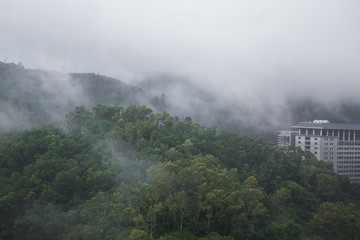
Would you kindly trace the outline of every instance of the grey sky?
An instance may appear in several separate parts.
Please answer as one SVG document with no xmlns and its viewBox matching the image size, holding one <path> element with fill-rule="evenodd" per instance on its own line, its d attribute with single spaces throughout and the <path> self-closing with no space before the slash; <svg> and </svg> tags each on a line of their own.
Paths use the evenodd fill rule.
<svg viewBox="0 0 360 240">
<path fill-rule="evenodd" d="M 209 88 L 215 89 L 232 99 L 239 100 L 246 98 L 253 102 L 260 101 L 257 96 L 261 95 L 275 103 L 282 102 L 284 96 L 304 92 L 308 94 L 317 94 L 320 98 L 329 99 L 334 96 L 344 96 L 357 97 L 360 85 L 360 2 L 356 0 L 300 0 L 296 1 L 262 0 L 228 0 L 222 1 L 204 0 L 65 0 L 0 0 L 0 61 L 20 61 L 28 68 L 39 68 L 55 70 L 62 70 L 64 54 L 66 54 L 66 70 L 70 72 L 95 72 L 128 80 L 140 77 L 152 72 L 168 72 L 186 77 Z"/>
</svg>

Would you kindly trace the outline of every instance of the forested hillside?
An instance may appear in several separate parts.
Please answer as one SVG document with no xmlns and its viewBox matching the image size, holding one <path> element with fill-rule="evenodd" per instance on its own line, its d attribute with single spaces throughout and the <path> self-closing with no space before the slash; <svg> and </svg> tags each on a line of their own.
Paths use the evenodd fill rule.
<svg viewBox="0 0 360 240">
<path fill-rule="evenodd" d="M 191 80 L 164 73 L 147 76 L 139 82 L 134 81 L 132 85 L 124 83 L 120 80 L 93 73 L 73 73 L 67 74 L 59 72 L 43 70 L 33 70 L 24 68 L 21 64 L 7 63 L 0 62 L 0 133 L 22 130 L 49 124 L 62 128 L 63 115 L 73 110 L 74 106 L 82 105 L 90 108 L 99 104 L 106 104 L 111 105 L 117 103 L 125 107 L 132 105 L 145 105 L 152 108 L 156 113 L 165 111 L 183 118 L 190 115 L 193 120 L 205 126 L 216 125 L 218 130 L 235 131 L 242 136 L 249 135 L 263 137 L 267 140 L 276 141 L 276 131 L 280 129 L 287 129 L 293 124 L 304 120 L 327 119 L 333 122 L 360 122 L 360 103 L 352 99 L 345 99 L 330 104 L 326 104 L 310 98 L 290 96 L 283 105 L 271 105 L 259 95 L 258 103 L 254 103 L 251 99 L 240 101 L 231 98 L 225 99 L 224 95 L 216 89 L 210 89 L 206 86 L 196 85 Z"/>
<path fill-rule="evenodd" d="M 352 184 L 345 178 L 334 173 L 331 165 L 317 160 L 310 154 L 297 149 L 281 150 L 260 138 L 241 136 L 234 132 L 222 131 L 218 133 L 215 126 L 204 127 L 188 118 L 180 119 L 167 113 L 154 113 L 149 107 L 132 105 L 126 108 L 116 105 L 98 105 L 90 109 L 79 106 L 65 116 L 66 130 L 49 127 L 37 128 L 0 136 L 0 231 L 2 239 L 156 239 L 164 240 L 179 239 L 356 239 L 360 237 L 359 211 L 360 189 L 358 184 Z"/>
<path fill-rule="evenodd" d="M 120 103 L 124 106 L 143 103 L 143 99 L 147 98 L 146 94 L 140 88 L 126 84 L 116 79 L 92 73 L 84 74 L 67 74 L 59 72 L 42 70 L 32 70 L 24 68 L 21 64 L 8 63 L 8 64 L 0 62 L 0 132 L 5 132 L 51 124 L 59 126 L 65 114 L 71 111 L 76 105 L 94 106 L 98 104 L 112 104 L 116 102 Z"/>
</svg>

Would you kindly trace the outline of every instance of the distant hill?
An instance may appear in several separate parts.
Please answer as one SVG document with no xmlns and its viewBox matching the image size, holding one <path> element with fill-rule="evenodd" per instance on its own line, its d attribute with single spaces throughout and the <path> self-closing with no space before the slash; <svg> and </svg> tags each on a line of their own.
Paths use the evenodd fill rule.
<svg viewBox="0 0 360 240">
<path fill-rule="evenodd" d="M 17 64 L 0 62 L 0 129 L 4 131 L 18 129 L 23 129 L 46 124 L 56 121 L 62 120 L 65 114 L 73 110 L 75 106 L 79 105 L 92 106 L 99 104 L 111 104 L 118 103 L 125 106 L 133 104 L 141 104 L 141 99 L 144 94 L 142 89 L 137 87 L 126 84 L 119 80 L 104 76 L 91 73 L 73 73 L 67 74 L 53 71 L 25 69 L 23 66 Z"/>
<path fill-rule="evenodd" d="M 7 63 L 0 62 L 0 132 L 26 129 L 37 126 L 51 124 L 61 124 L 65 114 L 73 110 L 75 106 L 82 105 L 90 107 L 100 104 L 112 105 L 116 103 L 125 107 L 132 105 L 147 105 L 157 112 L 166 111 L 181 118 L 190 116 L 192 120 L 206 126 L 215 125 L 218 131 L 223 130 L 235 131 L 243 135 L 261 136 L 269 140 L 275 140 L 276 130 L 289 128 L 293 124 L 304 120 L 325 119 L 335 122 L 360 122 L 360 101 L 354 100 L 343 100 L 329 104 L 314 99 L 302 97 L 289 97 L 282 106 L 274 106 L 263 100 L 255 106 L 250 100 L 246 102 L 226 99 L 215 89 L 209 89 L 205 86 L 198 85 L 190 80 L 165 73 L 153 74 L 131 85 L 117 79 L 93 73 L 71 73 L 67 74 L 54 71 L 25 69 L 21 64 Z"/>
<path fill-rule="evenodd" d="M 243 135 L 248 135 L 261 136 L 269 140 L 275 140 L 277 130 L 290 128 L 291 125 L 305 120 L 326 119 L 332 122 L 360 122 L 360 100 L 348 99 L 334 100 L 330 103 L 319 100 L 315 98 L 304 97 L 288 96 L 280 106 L 269 103 L 260 96 L 258 98 L 260 103 L 253 104 L 251 100 L 245 101 L 238 101 L 235 99 L 226 100 L 222 94 L 216 89 L 208 89 L 208 86 L 200 86 L 193 83 L 189 80 L 168 74 L 156 74 L 150 76 L 138 84 L 145 92 L 158 97 L 163 93 L 166 104 L 165 110 L 174 115 L 187 116 L 191 116 L 193 120 L 197 121 L 204 125 L 216 125 L 219 131 L 223 129 L 237 132 Z"/>
<path fill-rule="evenodd" d="M 328 120 L 331 122 L 360 122 L 360 99 L 358 100 L 351 99 L 345 100 L 340 100 L 335 103 L 325 104 L 327 103 L 322 103 L 313 99 L 307 98 L 302 98 L 298 99 L 294 98 L 289 100 L 288 105 L 292 121 L 294 123 L 307 120 L 324 119 Z"/>
<path fill-rule="evenodd" d="M 92 105 L 101 104 L 106 104 L 121 103 L 124 105 L 137 104 L 141 104 L 141 98 L 144 94 L 143 89 L 135 86 L 129 85 L 117 79 L 112 78 L 96 74 L 90 73 L 69 73 L 71 83 L 75 85 L 80 87 L 88 101 L 88 103 Z"/>
</svg>

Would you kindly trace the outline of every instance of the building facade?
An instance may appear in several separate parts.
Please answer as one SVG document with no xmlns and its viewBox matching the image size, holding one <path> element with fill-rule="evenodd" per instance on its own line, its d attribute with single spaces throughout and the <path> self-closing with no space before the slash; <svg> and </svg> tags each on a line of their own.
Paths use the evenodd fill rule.
<svg viewBox="0 0 360 240">
<path fill-rule="evenodd" d="M 360 124 L 336 123 L 331 123 L 325 120 L 316 120 L 312 122 L 301 122 L 291 127 L 292 131 L 295 132 L 294 137 L 294 143 L 290 146 L 297 146 L 306 151 L 313 153 L 318 160 L 330 161 L 333 163 L 334 171 L 341 175 L 348 176 L 352 182 L 360 182 Z"/>
<path fill-rule="evenodd" d="M 278 131 L 278 136 L 277 143 L 278 147 L 282 148 L 291 146 L 295 146 L 295 135 L 299 132 L 297 131 L 287 131 L 282 130 Z"/>
</svg>

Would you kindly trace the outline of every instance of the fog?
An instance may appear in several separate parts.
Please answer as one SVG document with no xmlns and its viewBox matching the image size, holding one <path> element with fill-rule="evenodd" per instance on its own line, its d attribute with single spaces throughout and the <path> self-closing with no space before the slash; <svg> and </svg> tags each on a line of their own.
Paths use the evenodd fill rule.
<svg viewBox="0 0 360 240">
<path fill-rule="evenodd" d="M 185 79 L 198 87 L 211 93 L 216 99 L 217 107 L 235 102 L 234 113 L 241 115 L 244 122 L 253 122 L 254 116 L 258 119 L 266 117 L 269 124 L 279 125 L 279 117 L 287 113 L 287 103 L 290 98 L 310 97 L 327 104 L 328 108 L 340 101 L 351 99 L 359 103 L 358 95 L 360 71 L 360 33 L 359 29 L 360 17 L 360 3 L 354 0 L 346 1 L 325 0 L 319 1 L 236 1 L 188 0 L 168 1 L 162 0 L 114 1 L 86 0 L 72 1 L 68 0 L 58 1 L 32 0 L 28 1 L 0 1 L 0 61 L 21 62 L 28 68 L 36 68 L 70 72 L 93 72 L 117 78 L 132 84 L 144 81 L 159 73 L 170 74 Z M 173 89 L 167 100 L 175 103 L 182 103 L 184 108 L 193 107 L 197 102 L 183 100 L 186 89 Z M 247 106 L 246 112 L 238 110 L 239 106 Z M 285 117 L 285 122 L 291 121 Z"/>
</svg>

